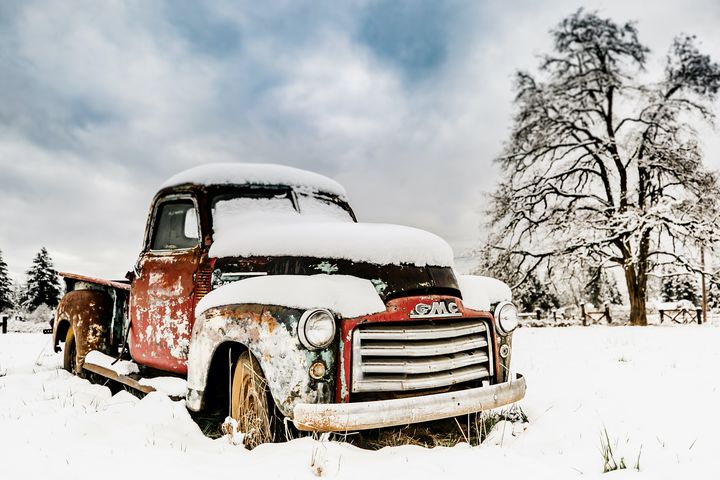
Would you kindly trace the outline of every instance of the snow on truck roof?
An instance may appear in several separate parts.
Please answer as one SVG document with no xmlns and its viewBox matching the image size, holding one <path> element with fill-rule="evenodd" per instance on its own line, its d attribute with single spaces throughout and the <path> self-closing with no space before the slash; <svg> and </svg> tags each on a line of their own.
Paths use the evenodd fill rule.
<svg viewBox="0 0 720 480">
<path fill-rule="evenodd" d="M 201 185 L 248 185 L 284 185 L 309 188 L 315 190 L 344 197 L 346 196 L 345 189 L 337 182 L 320 174 L 284 165 L 257 163 L 218 163 L 198 166 L 181 172 L 173 176 L 162 184 L 161 189 L 189 183 Z"/>
</svg>

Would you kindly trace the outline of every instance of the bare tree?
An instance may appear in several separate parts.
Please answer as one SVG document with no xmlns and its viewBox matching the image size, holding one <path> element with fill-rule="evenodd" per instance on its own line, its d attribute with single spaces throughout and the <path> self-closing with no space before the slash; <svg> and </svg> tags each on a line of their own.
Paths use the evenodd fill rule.
<svg viewBox="0 0 720 480">
<path fill-rule="evenodd" d="M 712 122 L 711 107 L 720 87 L 720 66 L 698 51 L 694 37 L 682 36 L 675 38 L 666 61 L 663 77 L 655 83 L 641 83 L 636 79 L 644 71 L 648 49 L 640 43 L 634 23 L 620 24 L 580 10 L 562 21 L 553 32 L 554 52 L 541 60 L 539 79 L 526 72 L 517 73 L 514 126 L 503 156 L 497 160 L 506 173 L 492 198 L 492 232 L 490 243 L 494 261 L 526 273 L 559 261 L 566 266 L 579 262 L 599 268 L 622 267 L 629 296 L 632 325 L 646 325 L 647 276 L 664 264 L 672 263 L 692 270 L 698 268 L 687 255 L 688 249 L 701 244 L 711 247 L 718 241 L 718 188 L 715 176 L 704 168 L 696 131 L 690 125 L 698 120 Z"/>
</svg>

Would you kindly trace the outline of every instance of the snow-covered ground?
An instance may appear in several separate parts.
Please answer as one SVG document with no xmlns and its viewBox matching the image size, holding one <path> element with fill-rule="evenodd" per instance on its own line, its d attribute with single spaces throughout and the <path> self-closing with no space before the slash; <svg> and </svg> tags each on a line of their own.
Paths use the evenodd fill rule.
<svg viewBox="0 0 720 480">
<path fill-rule="evenodd" d="M 597 478 L 602 477 L 601 433 L 607 430 L 617 462 L 622 456 L 630 469 L 607 474 L 607 478 L 720 478 L 719 434 L 720 430 L 720 347 L 720 327 L 695 325 L 645 328 L 620 327 L 522 328 L 515 335 L 514 366 L 528 377 L 528 395 L 521 403 L 530 420 L 526 430 L 513 437 L 509 427 L 502 438 L 471 449 L 466 445 L 431 450 L 410 446 L 368 451 L 342 443 L 319 442 L 306 437 L 286 444 L 264 445 L 250 452 L 223 439 L 210 440 L 202 435 L 182 404 L 155 392 L 140 400 L 125 392 L 112 396 L 109 389 L 72 377 L 59 369 L 61 358 L 47 349 L 49 336 L 38 334 L 0 334 L 0 478 L 102 479 L 127 477 L 131 469 L 138 478 L 314 478 L 313 464 L 321 469 L 325 478 L 492 478 L 528 479 Z M 639 461 L 640 473 L 631 469 Z"/>
</svg>

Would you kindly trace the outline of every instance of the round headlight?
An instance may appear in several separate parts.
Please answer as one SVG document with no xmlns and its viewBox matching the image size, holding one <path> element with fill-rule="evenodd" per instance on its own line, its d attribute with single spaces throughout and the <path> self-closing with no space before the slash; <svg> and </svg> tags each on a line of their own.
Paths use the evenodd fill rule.
<svg viewBox="0 0 720 480">
<path fill-rule="evenodd" d="M 510 302 L 500 302 L 495 309 L 494 315 L 498 329 L 502 334 L 509 334 L 519 326 L 518 312 L 516 306 Z"/>
<path fill-rule="evenodd" d="M 329 311 L 321 309 L 307 311 L 302 315 L 298 325 L 298 334 L 301 342 L 307 349 L 314 350 L 324 348 L 328 346 L 334 338 L 336 329 L 335 318 Z"/>
</svg>

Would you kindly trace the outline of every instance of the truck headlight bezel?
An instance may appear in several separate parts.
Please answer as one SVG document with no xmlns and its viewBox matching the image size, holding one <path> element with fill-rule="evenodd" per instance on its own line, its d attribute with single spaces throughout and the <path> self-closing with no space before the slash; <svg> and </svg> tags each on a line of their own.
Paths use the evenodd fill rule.
<svg viewBox="0 0 720 480">
<path fill-rule="evenodd" d="M 336 321 L 334 315 L 329 311 L 325 309 L 311 309 L 303 313 L 298 324 L 298 336 L 301 343 L 309 350 L 317 350 L 325 348 L 331 344 L 335 337 L 336 331 Z"/>
<path fill-rule="evenodd" d="M 519 320 L 517 307 L 511 302 L 505 301 L 499 303 L 495 308 L 494 313 L 495 323 L 498 330 L 502 335 L 507 335 L 513 332 L 519 325 Z"/>
</svg>

